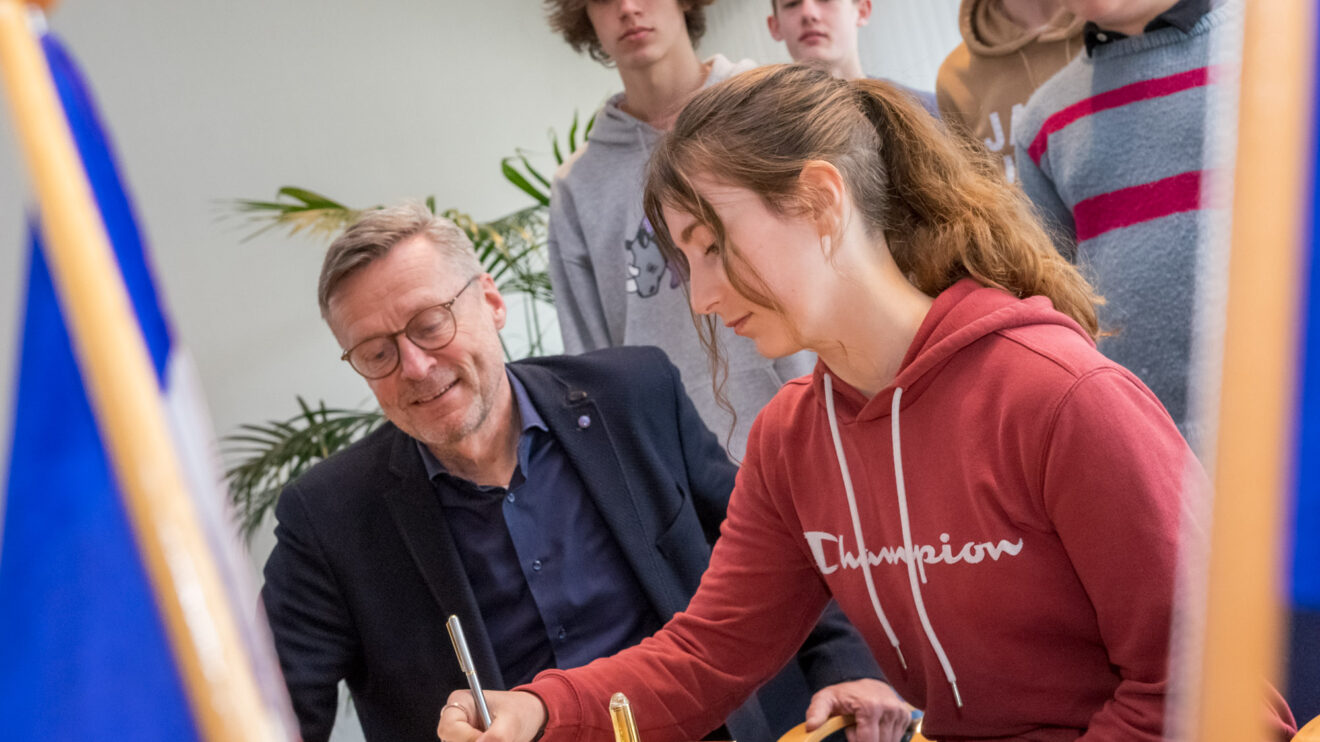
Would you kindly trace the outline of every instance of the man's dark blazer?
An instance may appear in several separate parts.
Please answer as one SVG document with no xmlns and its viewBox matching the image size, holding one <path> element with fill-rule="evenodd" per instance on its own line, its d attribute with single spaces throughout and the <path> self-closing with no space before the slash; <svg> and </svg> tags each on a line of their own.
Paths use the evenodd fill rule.
<svg viewBox="0 0 1320 742">
<path fill-rule="evenodd" d="M 337 711 L 337 681 L 347 679 L 367 740 L 434 742 L 439 712 L 451 691 L 466 687 L 445 628 L 447 616 L 457 614 L 463 623 L 480 677 L 488 689 L 505 688 L 496 657 L 441 507 L 413 439 L 389 423 L 318 465 L 284 489 L 277 506 L 277 544 L 265 567 L 264 605 L 304 741 L 327 740 Z M 577 471 L 657 614 L 663 621 L 686 607 L 698 584 L 723 518 L 736 471 L 715 436 L 704 426 L 683 389 L 676 368 L 655 348 L 616 348 L 575 356 L 520 361 L 509 365 Z M 824 619 L 798 657 L 812 690 L 846 680 L 881 675 L 865 645 L 836 609 Z M 728 718 L 728 729 L 742 742 L 774 738 L 761 705 L 755 698 Z"/>
</svg>

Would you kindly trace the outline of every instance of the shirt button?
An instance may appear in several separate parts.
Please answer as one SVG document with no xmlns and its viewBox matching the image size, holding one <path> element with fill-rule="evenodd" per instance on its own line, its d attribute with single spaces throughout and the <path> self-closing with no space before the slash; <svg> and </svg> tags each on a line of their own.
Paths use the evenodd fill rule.
<svg viewBox="0 0 1320 742">
<path fill-rule="evenodd" d="M 577 423 L 580 429 L 585 429 L 591 426 L 591 420 L 590 416 L 586 415 L 582 415 L 578 418 Z"/>
<path fill-rule="evenodd" d="M 562 641 L 566 638 L 567 633 L 565 627 L 560 627 L 558 631 L 558 639 Z"/>
<path fill-rule="evenodd" d="M 516 498 L 515 493 L 509 492 L 505 498 L 507 502 L 511 503 L 515 502 Z"/>
<path fill-rule="evenodd" d="M 532 569 L 537 572 L 541 571 L 543 565 L 541 560 L 537 559 L 532 562 Z"/>
<path fill-rule="evenodd" d="M 1109 39 L 1108 34 L 1102 32 L 1096 33 L 1096 39 L 1101 42 L 1107 42 Z"/>
</svg>

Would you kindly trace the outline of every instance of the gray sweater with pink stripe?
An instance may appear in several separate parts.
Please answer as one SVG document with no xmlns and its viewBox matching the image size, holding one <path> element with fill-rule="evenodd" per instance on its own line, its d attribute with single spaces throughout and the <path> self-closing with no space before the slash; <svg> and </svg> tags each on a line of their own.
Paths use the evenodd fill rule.
<svg viewBox="0 0 1320 742">
<path fill-rule="evenodd" d="M 1230 114 L 1207 126 L 1213 114 L 1233 111 L 1242 8 L 1239 0 L 1231 0 L 1208 12 L 1186 33 L 1172 26 L 1097 46 L 1091 55 L 1081 54 L 1037 90 L 1013 125 L 1020 183 L 1054 233 L 1059 250 L 1075 261 L 1107 302 L 1100 310 L 1101 329 L 1112 334 L 1100 340 L 1100 351 L 1133 372 L 1156 393 L 1193 447 L 1199 450 L 1206 432 L 1196 403 L 1202 389 L 1193 371 L 1200 366 L 1197 354 L 1210 351 L 1197 332 L 1217 325 L 1223 304 L 1224 248 L 1227 236 L 1227 199 L 1214 194 L 1228 186 L 1218 175 L 1230 173 L 1232 148 L 1221 144 L 1235 122 Z"/>
</svg>

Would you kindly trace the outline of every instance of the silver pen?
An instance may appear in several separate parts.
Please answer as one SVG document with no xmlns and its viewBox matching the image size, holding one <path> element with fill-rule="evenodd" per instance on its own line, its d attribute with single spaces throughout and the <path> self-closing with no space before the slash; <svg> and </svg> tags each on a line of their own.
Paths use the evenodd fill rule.
<svg viewBox="0 0 1320 742">
<path fill-rule="evenodd" d="M 459 618 L 455 615 L 451 615 L 448 620 L 447 627 L 459 662 L 460 668 L 466 677 L 474 698 L 479 716 L 479 729 L 483 731 L 487 730 L 493 721 L 481 686 Z"/>
</svg>

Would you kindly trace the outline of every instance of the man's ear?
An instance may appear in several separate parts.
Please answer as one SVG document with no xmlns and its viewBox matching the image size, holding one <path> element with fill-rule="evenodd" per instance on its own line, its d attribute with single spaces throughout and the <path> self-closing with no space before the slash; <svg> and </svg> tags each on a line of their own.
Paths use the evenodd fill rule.
<svg viewBox="0 0 1320 742">
<path fill-rule="evenodd" d="M 856 0 L 858 13 L 858 27 L 867 25 L 872 13 L 872 0 Z"/>
<path fill-rule="evenodd" d="M 815 222 L 821 236 L 835 236 L 842 227 L 847 196 L 843 178 L 838 169 L 830 163 L 822 160 L 811 160 L 804 165 L 799 177 L 799 185 L 811 211 L 811 217 Z"/>
<path fill-rule="evenodd" d="M 777 13 L 773 13 L 767 17 L 767 26 L 770 34 L 773 39 L 778 42 L 782 42 L 785 40 L 781 32 L 777 15 Z"/>
<path fill-rule="evenodd" d="M 488 274 L 482 274 L 479 282 L 482 292 L 482 300 L 489 308 L 497 330 L 503 330 L 507 321 L 507 306 L 492 277 Z"/>
</svg>

